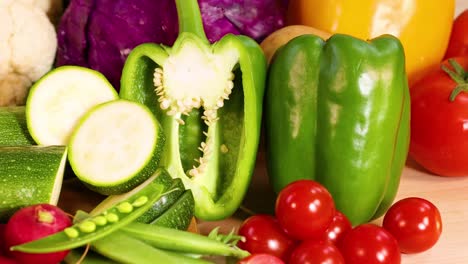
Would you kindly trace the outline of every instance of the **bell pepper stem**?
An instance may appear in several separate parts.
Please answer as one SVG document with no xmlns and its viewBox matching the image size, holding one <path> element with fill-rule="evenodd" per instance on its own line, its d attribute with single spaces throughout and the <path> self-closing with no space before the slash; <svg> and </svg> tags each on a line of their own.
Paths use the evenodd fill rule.
<svg viewBox="0 0 468 264">
<path fill-rule="evenodd" d="M 179 30 L 179 34 L 185 32 L 189 32 L 194 34 L 198 36 L 203 42 L 209 43 L 204 30 L 202 18 L 199 6 L 197 0 L 176 0 L 176 4 L 178 16 Z"/>
</svg>

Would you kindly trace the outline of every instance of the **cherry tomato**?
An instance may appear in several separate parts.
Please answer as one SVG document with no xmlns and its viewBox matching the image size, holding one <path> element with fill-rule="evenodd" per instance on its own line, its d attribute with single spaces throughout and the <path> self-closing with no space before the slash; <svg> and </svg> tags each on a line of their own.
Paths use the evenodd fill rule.
<svg viewBox="0 0 468 264">
<path fill-rule="evenodd" d="M 338 246 L 347 264 L 401 264 L 401 254 L 396 239 L 387 231 L 383 228 L 374 224 L 369 223 L 360 225 L 347 232 L 347 233 L 339 243 Z"/>
<path fill-rule="evenodd" d="M 383 222 L 383 227 L 393 235 L 399 243 L 400 249 L 404 253 L 419 253 L 427 250 L 436 244 L 442 232 L 442 222 L 440 213 L 436 206 L 427 200 L 415 197 L 410 197 L 401 200 L 392 205 L 385 215 Z"/>
<path fill-rule="evenodd" d="M 462 56 L 468 56 L 468 9 L 457 16 L 453 23 L 452 29 L 448 46 L 446 51 L 445 58 L 457 57 Z"/>
<path fill-rule="evenodd" d="M 280 224 L 288 235 L 299 240 L 306 240 L 316 238 L 322 238 L 327 228 L 330 224 L 335 214 L 335 207 L 333 199 L 331 195 L 326 188 L 317 182 L 310 180 L 298 180 L 291 183 L 281 190 L 277 198 L 275 208 L 276 216 Z"/>
<path fill-rule="evenodd" d="M 342 213 L 338 210 L 336 210 L 332 221 L 328 227 L 325 233 L 325 239 L 329 240 L 331 242 L 336 244 L 343 236 L 346 232 L 352 229 L 352 225 L 348 218 Z"/>
<path fill-rule="evenodd" d="M 283 264 L 286 263 L 279 258 L 273 255 L 267 254 L 253 254 L 237 262 L 237 264 Z"/>
<path fill-rule="evenodd" d="M 410 156 L 423 167 L 432 173 L 443 176 L 468 176 L 468 92 L 462 91 L 453 97 L 453 101 L 450 100 L 452 93 L 458 85 L 446 72 L 441 69 L 436 69 L 410 88 L 411 98 L 411 119 Z M 468 70 L 468 57 L 454 59 L 460 66 Z M 446 61 L 443 64 L 454 72 L 453 66 Z"/>
<path fill-rule="evenodd" d="M 332 242 L 325 240 L 307 240 L 302 242 L 294 249 L 289 260 L 288 264 L 344 264 L 345 262 L 343 257 L 338 249 Z"/>
<path fill-rule="evenodd" d="M 238 234 L 245 237 L 245 242 L 240 241 L 237 245 L 241 248 L 248 251 L 252 254 L 266 253 L 267 254 L 273 255 L 285 261 L 287 261 L 295 244 L 295 241 L 286 235 L 280 226 L 276 218 L 272 216 L 258 214 L 260 215 L 255 215 L 248 218 L 243 222 L 239 229 Z"/>
</svg>

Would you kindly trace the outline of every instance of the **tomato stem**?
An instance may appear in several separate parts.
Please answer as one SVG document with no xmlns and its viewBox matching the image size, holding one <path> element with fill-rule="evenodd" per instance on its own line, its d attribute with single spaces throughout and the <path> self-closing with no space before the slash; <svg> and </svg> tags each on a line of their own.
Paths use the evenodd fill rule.
<svg viewBox="0 0 468 264">
<path fill-rule="evenodd" d="M 442 70 L 446 72 L 457 84 L 457 85 L 452 91 L 450 95 L 449 99 L 452 103 L 455 100 L 459 93 L 463 92 L 468 92 L 468 72 L 464 70 L 464 69 L 457 61 L 453 59 L 448 60 L 449 64 L 453 67 L 453 70 L 449 69 L 447 66 L 443 65 L 441 66 Z"/>
</svg>

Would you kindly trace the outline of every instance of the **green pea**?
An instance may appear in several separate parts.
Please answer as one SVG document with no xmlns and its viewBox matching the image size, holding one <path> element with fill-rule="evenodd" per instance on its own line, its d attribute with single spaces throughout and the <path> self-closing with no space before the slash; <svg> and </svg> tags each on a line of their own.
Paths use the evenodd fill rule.
<svg viewBox="0 0 468 264">
<path fill-rule="evenodd" d="M 74 238 L 78 237 L 79 233 L 76 229 L 72 227 L 69 227 L 64 229 L 64 233 L 70 238 Z"/>
<path fill-rule="evenodd" d="M 85 233 L 90 233 L 96 230 L 96 224 L 93 222 L 88 220 L 79 224 L 78 227 L 80 230 L 81 231 Z"/>
<path fill-rule="evenodd" d="M 122 213 L 129 213 L 133 211 L 133 205 L 128 202 L 123 202 L 118 205 L 117 206 L 118 211 Z"/>
<path fill-rule="evenodd" d="M 119 221 L 119 219 L 118 215 L 117 215 L 113 213 L 108 213 L 106 216 L 107 221 L 111 223 L 114 223 Z"/>
<path fill-rule="evenodd" d="M 107 224 L 107 220 L 106 217 L 102 216 L 97 216 L 92 219 L 92 220 L 95 224 L 96 222 L 96 225 L 103 226 Z"/>
<path fill-rule="evenodd" d="M 148 197 L 146 196 L 141 196 L 135 200 L 132 204 L 134 207 L 139 207 L 143 205 L 148 202 Z"/>
</svg>

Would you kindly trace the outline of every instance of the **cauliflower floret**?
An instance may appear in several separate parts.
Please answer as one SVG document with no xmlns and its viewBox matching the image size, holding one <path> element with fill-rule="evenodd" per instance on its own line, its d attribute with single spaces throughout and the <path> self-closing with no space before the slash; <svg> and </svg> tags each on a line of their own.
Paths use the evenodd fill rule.
<svg viewBox="0 0 468 264">
<path fill-rule="evenodd" d="M 52 67 L 57 47 L 57 39 L 54 27 L 43 10 L 36 6 L 22 2 L 30 0 L 1 0 L 0 5 L 0 43 L 0 106 L 15 105 L 21 105 L 25 103 L 26 96 L 31 84 L 48 72 Z"/>
<path fill-rule="evenodd" d="M 63 9 L 63 5 L 62 0 L 18 0 L 29 5 L 34 5 L 38 7 L 45 12 L 53 24 L 57 24 L 59 21 L 60 16 L 62 13 Z"/>
</svg>

